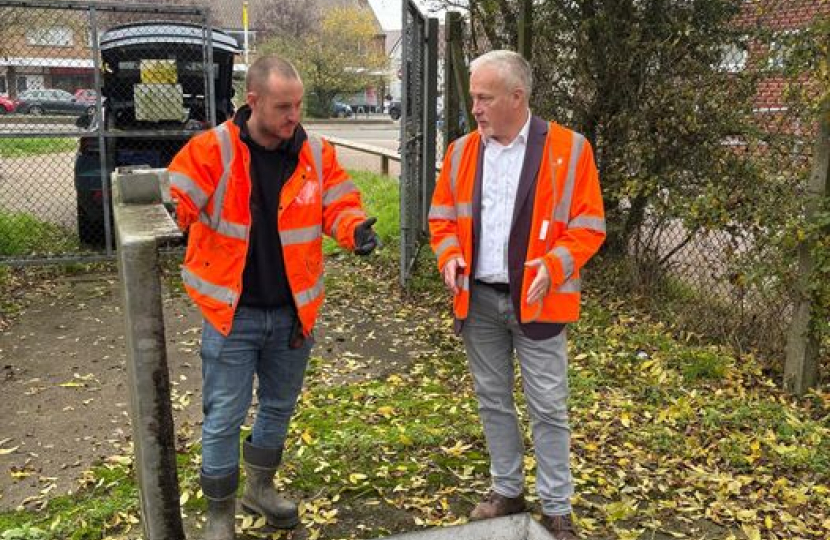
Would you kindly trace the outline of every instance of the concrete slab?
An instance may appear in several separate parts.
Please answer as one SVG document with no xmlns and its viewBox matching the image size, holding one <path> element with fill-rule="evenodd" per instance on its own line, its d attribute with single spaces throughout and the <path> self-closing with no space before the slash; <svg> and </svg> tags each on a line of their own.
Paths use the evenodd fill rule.
<svg viewBox="0 0 830 540">
<path fill-rule="evenodd" d="M 127 244 L 152 240 L 156 242 L 168 241 L 180 238 L 182 233 L 162 203 L 169 201 L 169 177 L 166 169 L 146 169 L 126 172 L 120 170 L 113 173 L 112 178 L 115 224 L 118 237 L 121 243 Z"/>
<path fill-rule="evenodd" d="M 472 522 L 462 525 L 442 528 L 438 528 L 386 537 L 386 540 L 553 540 L 553 536 L 527 513 L 523 513 L 494 519 Z"/>
</svg>

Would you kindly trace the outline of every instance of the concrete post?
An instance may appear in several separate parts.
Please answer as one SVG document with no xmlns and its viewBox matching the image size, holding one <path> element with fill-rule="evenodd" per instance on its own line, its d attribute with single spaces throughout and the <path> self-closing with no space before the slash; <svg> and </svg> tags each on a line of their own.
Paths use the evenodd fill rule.
<svg viewBox="0 0 830 540">
<path fill-rule="evenodd" d="M 145 540 L 181 540 L 185 538 L 181 518 L 174 438 L 175 432 L 173 424 L 162 305 L 158 250 L 158 242 L 182 236 L 163 204 L 162 193 L 170 190 L 159 186 L 165 184 L 166 170 L 119 171 L 112 176 L 114 221 L 117 237 L 118 263 L 126 326 L 128 387 L 130 395 L 130 410 L 142 520 Z"/>
<path fill-rule="evenodd" d="M 784 379 L 784 386 L 787 391 L 797 395 L 802 395 L 818 384 L 819 348 L 819 338 L 810 326 L 815 321 L 828 315 L 819 312 L 810 296 L 809 289 L 811 280 L 816 279 L 814 272 L 816 264 L 810 246 L 803 241 L 798 250 L 798 297 L 795 302 L 793 319 L 790 326 L 787 343 Z M 805 217 L 808 223 L 815 219 L 823 205 L 830 197 L 830 177 L 827 172 L 830 167 L 830 97 L 825 97 L 821 109 L 813 157 L 813 163 L 808 185 Z"/>
</svg>

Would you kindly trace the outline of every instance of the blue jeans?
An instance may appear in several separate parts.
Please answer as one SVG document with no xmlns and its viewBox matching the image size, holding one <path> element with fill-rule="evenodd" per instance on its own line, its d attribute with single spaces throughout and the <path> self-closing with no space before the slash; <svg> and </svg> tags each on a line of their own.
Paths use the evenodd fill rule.
<svg viewBox="0 0 830 540">
<path fill-rule="evenodd" d="M 223 476 L 238 471 L 240 431 L 251 404 L 254 374 L 258 377 L 258 406 L 251 441 L 258 448 L 283 449 L 291 417 L 301 390 L 312 343 L 310 338 L 298 349 L 289 349 L 289 340 L 296 316 L 292 308 L 262 309 L 239 306 L 235 314 L 231 332 L 226 338 L 208 322 L 204 321 L 201 347 L 203 387 L 202 473 L 211 476 Z"/>
</svg>

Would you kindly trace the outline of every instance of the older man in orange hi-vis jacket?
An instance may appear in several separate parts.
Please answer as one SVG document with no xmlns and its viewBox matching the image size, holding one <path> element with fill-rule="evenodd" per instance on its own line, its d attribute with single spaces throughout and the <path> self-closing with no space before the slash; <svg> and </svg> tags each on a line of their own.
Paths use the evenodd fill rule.
<svg viewBox="0 0 830 540">
<path fill-rule="evenodd" d="M 537 469 L 537 487 L 542 509 L 542 524 L 558 539 L 577 538 L 571 509 L 570 436 L 567 408 L 568 397 L 566 324 L 579 318 L 581 281 L 579 272 L 605 239 L 605 219 L 599 181 L 591 147 L 585 137 L 558 124 L 533 116 L 528 108 L 533 83 L 530 64 L 517 53 L 492 50 L 471 63 L 470 91 L 478 130 L 454 141 L 448 148 L 429 212 L 431 241 L 445 284 L 453 292 L 456 327 L 464 339 L 491 461 L 492 489 L 485 499 L 472 510 L 471 519 L 486 519 L 524 511 L 523 439 L 513 398 L 514 350 L 518 359 L 531 422 Z"/>
<path fill-rule="evenodd" d="M 251 405 L 254 374 L 258 380 L 258 409 L 251 435 L 242 443 L 246 480 L 242 501 L 243 510 L 263 515 L 274 528 L 293 528 L 299 521 L 297 505 L 278 494 L 272 480 L 280 463 L 288 427 L 300 392 L 312 344 L 312 330 L 324 297 L 322 235 L 329 234 L 344 248 L 365 256 L 377 246 L 377 238 L 371 228 L 376 219 L 366 217 L 355 185 L 338 163 L 332 145 L 307 134 L 300 124 L 304 87 L 296 69 L 284 59 L 270 55 L 257 60 L 248 70 L 246 103 L 232 119 L 190 140 L 169 166 L 179 227 L 190 232 L 182 274 L 185 287 L 204 317 L 201 351 L 203 378 L 203 411 L 201 483 L 208 506 L 205 540 L 234 539 L 235 497 L 238 482 L 240 429 Z"/>
</svg>

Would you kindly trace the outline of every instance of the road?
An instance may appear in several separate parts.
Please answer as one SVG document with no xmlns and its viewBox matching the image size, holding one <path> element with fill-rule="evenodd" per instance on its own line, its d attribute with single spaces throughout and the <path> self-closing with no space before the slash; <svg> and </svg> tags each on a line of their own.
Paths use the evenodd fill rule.
<svg viewBox="0 0 830 540">
<path fill-rule="evenodd" d="M 341 121 L 329 123 L 310 123 L 306 127 L 312 133 L 324 136 L 328 135 L 340 138 L 393 150 L 397 150 L 399 145 L 399 123 L 390 121 L 383 123 L 361 124 L 355 122 Z M 338 159 L 345 168 L 352 169 L 366 170 L 379 173 L 381 169 L 381 158 L 360 152 L 343 148 L 337 148 Z M 396 162 L 391 162 L 389 174 L 394 177 L 398 177 L 400 173 L 400 165 Z"/>
</svg>

